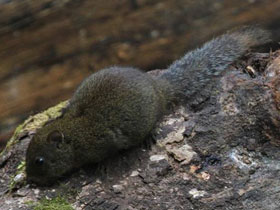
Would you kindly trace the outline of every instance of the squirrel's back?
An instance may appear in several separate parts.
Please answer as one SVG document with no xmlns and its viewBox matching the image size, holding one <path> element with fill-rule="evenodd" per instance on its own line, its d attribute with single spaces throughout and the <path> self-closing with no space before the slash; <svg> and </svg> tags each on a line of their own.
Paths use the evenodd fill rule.
<svg viewBox="0 0 280 210">
<path fill-rule="evenodd" d="M 95 133 L 102 133 L 103 129 L 110 130 L 110 133 L 114 133 L 114 137 L 110 137 L 120 140 L 128 141 L 127 146 L 129 146 L 129 142 L 135 144 L 137 140 L 145 138 L 152 129 L 159 118 L 164 112 L 166 102 L 165 98 L 157 81 L 146 73 L 135 68 L 111 67 L 100 71 L 93 74 L 84 80 L 78 88 L 71 99 L 70 104 L 66 111 L 66 114 L 71 114 L 78 118 L 78 114 L 95 122 L 99 122 L 101 125 Z"/>
</svg>

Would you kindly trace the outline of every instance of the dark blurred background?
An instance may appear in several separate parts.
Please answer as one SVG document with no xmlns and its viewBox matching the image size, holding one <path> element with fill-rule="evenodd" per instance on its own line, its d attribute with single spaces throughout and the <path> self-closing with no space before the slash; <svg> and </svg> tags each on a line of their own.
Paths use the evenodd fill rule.
<svg viewBox="0 0 280 210">
<path fill-rule="evenodd" d="M 88 75 L 101 68 L 112 65 L 122 65 L 139 67 L 144 70 L 160 69 L 165 68 L 174 60 L 183 55 L 185 51 L 199 46 L 204 42 L 230 29 L 246 24 L 258 24 L 274 31 L 274 39 L 279 41 L 280 29 L 280 0 L 166 0 L 68 0 L 0 0 L 0 149 L 9 138 L 15 127 L 30 115 L 37 113 L 70 97 L 77 85 Z"/>
</svg>

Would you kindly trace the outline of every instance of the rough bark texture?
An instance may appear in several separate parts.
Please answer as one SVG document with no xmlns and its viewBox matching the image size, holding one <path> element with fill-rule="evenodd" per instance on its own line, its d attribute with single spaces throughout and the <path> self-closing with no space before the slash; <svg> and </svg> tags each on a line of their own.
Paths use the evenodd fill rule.
<svg viewBox="0 0 280 210">
<path fill-rule="evenodd" d="M 107 0 L 105 4 L 103 0 L 11 0 L 0 0 L 0 123 L 0 143 L 9 137 L 16 125 L 28 116 L 68 98 L 81 80 L 94 71 L 112 65 L 129 65 L 148 70 L 158 68 L 164 68 L 174 60 L 183 55 L 186 50 L 196 47 L 218 34 L 223 33 L 228 29 L 245 24 L 260 24 L 266 27 L 275 29 L 275 37 L 279 37 L 280 0 L 260 1 L 251 1 L 238 0 L 234 1 L 182 0 Z"/>
<path fill-rule="evenodd" d="M 0 157 L 0 209 L 30 209 L 32 205 L 25 201 L 35 201 L 44 197 L 52 198 L 61 195 L 67 198 L 75 209 L 169 209 L 195 209 L 206 210 L 213 209 L 217 210 L 231 209 L 274 210 L 280 208 L 279 178 L 280 174 L 279 159 L 280 155 L 279 144 L 280 103 L 279 99 L 280 71 L 280 51 L 272 53 L 256 53 L 248 55 L 242 60 L 237 62 L 227 70 L 223 77 L 210 84 L 194 101 L 179 108 L 172 114 L 164 118 L 152 136 L 156 143 L 147 140 L 147 144 L 121 153 L 101 163 L 97 166 L 89 166 L 78 171 L 51 187 L 41 188 L 24 184 L 24 173 L 17 168 L 24 159 L 24 154 L 32 133 L 37 125 L 42 126 L 45 121 L 58 115 L 55 111 L 50 112 L 57 115 L 47 114 L 30 118 L 17 132 L 14 138 L 15 142 L 4 151 Z M 13 188 L 8 184 L 13 180 Z"/>
</svg>

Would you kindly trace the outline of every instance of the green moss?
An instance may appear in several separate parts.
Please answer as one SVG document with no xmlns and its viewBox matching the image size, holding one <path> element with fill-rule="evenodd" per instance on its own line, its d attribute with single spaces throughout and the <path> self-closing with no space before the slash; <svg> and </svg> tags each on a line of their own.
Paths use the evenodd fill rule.
<svg viewBox="0 0 280 210">
<path fill-rule="evenodd" d="M 74 209 L 66 199 L 62 197 L 57 197 L 50 200 L 46 199 L 42 199 L 40 202 L 36 203 L 35 204 L 31 203 L 32 207 L 33 210 L 74 210 Z"/>
<path fill-rule="evenodd" d="M 24 171 L 25 171 L 25 161 L 22 161 L 17 167 L 17 168 L 18 171 L 16 172 L 20 173 Z"/>
<path fill-rule="evenodd" d="M 68 101 L 63 101 L 57 105 L 48 109 L 47 110 L 42 112 L 28 118 L 20 125 L 16 128 L 14 133 L 10 140 L 8 142 L 4 150 L 0 153 L 0 157 L 7 151 L 11 148 L 11 146 L 17 143 L 21 135 L 30 131 L 33 131 L 43 126 L 47 122 L 51 119 L 55 119 L 61 115 L 61 110 L 67 105 Z"/>
<path fill-rule="evenodd" d="M 11 179 L 9 187 L 9 191 L 11 192 L 16 186 L 20 186 L 24 184 L 25 182 L 25 169 L 26 163 L 27 162 L 23 161 L 17 166 L 17 171 L 16 173 Z M 18 180 L 15 179 L 17 175 L 21 175 L 23 177 Z"/>
</svg>

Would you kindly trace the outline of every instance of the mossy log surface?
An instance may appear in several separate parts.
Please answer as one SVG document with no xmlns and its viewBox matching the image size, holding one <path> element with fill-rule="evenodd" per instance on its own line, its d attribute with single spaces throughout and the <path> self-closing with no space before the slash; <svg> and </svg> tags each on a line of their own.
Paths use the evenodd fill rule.
<svg viewBox="0 0 280 210">
<path fill-rule="evenodd" d="M 121 153 L 104 161 L 97 166 L 88 166 L 74 173 L 51 187 L 43 188 L 25 184 L 24 161 L 25 151 L 32 135 L 36 130 L 36 126 L 43 126 L 44 122 L 58 116 L 64 104 L 33 117 L 18 129 L 12 143 L 0 156 L 0 205 L 2 209 L 30 209 L 41 198 L 54 198 L 53 203 L 62 200 L 64 206 L 70 207 L 65 201 L 65 197 L 74 209 L 94 209 L 98 210 L 121 209 L 196 209 L 205 210 L 214 209 L 218 210 L 231 209 L 237 210 L 244 209 L 248 210 L 279 209 L 280 205 L 279 181 L 280 171 L 279 129 L 280 117 L 280 94 L 279 90 L 280 80 L 280 50 L 273 53 L 257 53 L 249 54 L 229 68 L 222 77 L 214 81 L 191 101 L 164 118 L 154 133 L 153 137 L 157 143 L 145 144 Z"/>
<path fill-rule="evenodd" d="M 119 1 L 111 0 L 104 1 L 98 0 L 39 0 L 16 0 L 8 1 L 2 0 L 0 4 L 0 123 L 0 144 L 10 136 L 17 124 L 27 117 L 61 101 L 68 99 L 82 79 L 91 73 L 101 68 L 112 65 L 128 65 L 138 67 L 147 70 L 164 68 L 174 60 L 183 55 L 186 50 L 194 48 L 218 34 L 223 33 L 227 30 L 239 25 L 257 23 L 275 29 L 275 37 L 279 36 L 280 0 L 262 1 L 250 1 L 238 0 L 234 1 L 180 0 L 123 0 Z"/>
</svg>

